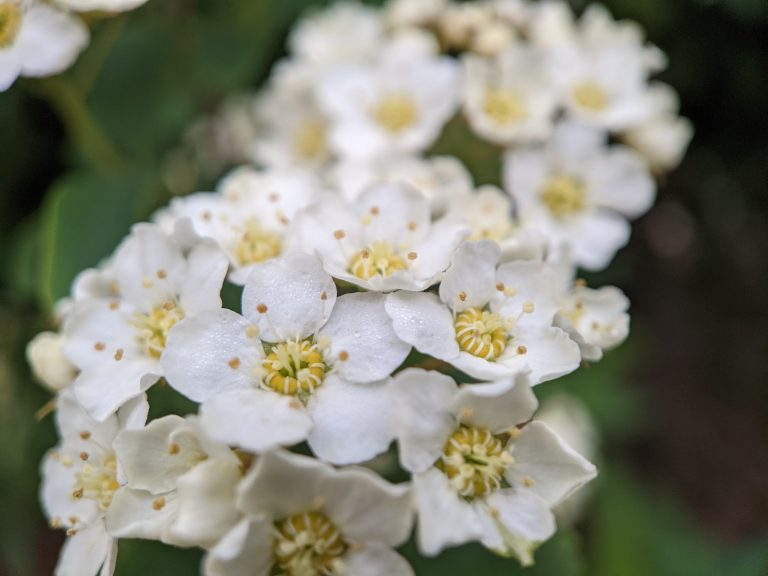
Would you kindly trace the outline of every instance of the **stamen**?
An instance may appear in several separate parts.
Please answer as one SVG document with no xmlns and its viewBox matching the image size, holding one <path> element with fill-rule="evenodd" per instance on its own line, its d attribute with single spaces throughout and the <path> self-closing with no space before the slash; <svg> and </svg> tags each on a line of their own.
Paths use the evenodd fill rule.
<svg viewBox="0 0 768 576">
<path fill-rule="evenodd" d="M 280 574 L 287 576 L 340 576 L 343 572 L 343 557 L 349 548 L 338 529 L 326 515 L 319 511 L 310 511 L 303 514 L 298 514 L 275 523 L 275 537 L 273 545 L 273 555 Z"/>
<path fill-rule="evenodd" d="M 475 308 L 471 308 L 458 314 L 454 323 L 457 341 L 461 349 L 475 356 L 491 361 L 496 359 L 505 351 L 509 337 L 502 318 L 492 312 Z M 463 293 L 459 293 L 460 300 Z"/>
<path fill-rule="evenodd" d="M 311 393 L 322 384 L 328 368 L 318 345 L 308 340 L 295 340 L 277 344 L 272 347 L 261 365 L 266 373 L 263 380 L 265 386 L 281 394 L 303 396 Z"/>
</svg>

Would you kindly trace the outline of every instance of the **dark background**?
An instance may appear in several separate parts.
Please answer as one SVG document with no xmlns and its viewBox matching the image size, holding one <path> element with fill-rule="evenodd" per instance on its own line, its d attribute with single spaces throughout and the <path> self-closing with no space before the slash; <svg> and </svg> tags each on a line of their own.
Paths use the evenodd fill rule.
<svg viewBox="0 0 768 576">
<path fill-rule="evenodd" d="M 575 530 L 566 529 L 539 550 L 537 566 L 526 572 L 471 545 L 431 560 L 413 560 L 418 574 L 524 574 L 554 576 L 767 576 L 768 570 L 768 2 L 762 0 L 612 0 L 605 3 L 616 16 L 636 19 L 669 57 L 671 67 L 659 77 L 679 90 L 683 114 L 693 121 L 697 133 L 682 166 L 663 180 L 656 208 L 636 223 L 632 242 L 593 283 L 619 285 L 633 300 L 631 339 L 600 363 L 536 390 L 545 396 L 564 389 L 581 397 L 590 407 L 601 432 L 601 473 L 586 514 Z M 290 24 L 309 0 L 151 1 L 137 11 L 93 23 L 93 43 L 66 75 L 46 80 L 21 80 L 0 96 L 0 514 L 0 576 L 51 574 L 63 534 L 47 529 L 37 502 L 39 458 L 56 442 L 51 416 L 38 422 L 33 415 L 51 396 L 32 382 L 24 361 L 25 342 L 48 325 L 50 305 L 65 294 L 75 273 L 108 254 L 131 226 L 167 200 L 167 160 L 191 121 L 214 110 L 226 95 L 256 88 L 280 53 Z M 198 552 L 173 550 L 154 543 L 122 542 L 117 574 L 197 573 Z M 201 177 L 196 184 L 203 189 L 212 183 Z"/>
</svg>

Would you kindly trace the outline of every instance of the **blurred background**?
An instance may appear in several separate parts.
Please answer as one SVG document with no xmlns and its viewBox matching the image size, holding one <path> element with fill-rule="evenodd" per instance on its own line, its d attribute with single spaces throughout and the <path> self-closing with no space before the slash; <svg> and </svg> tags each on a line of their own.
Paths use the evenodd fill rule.
<svg viewBox="0 0 768 576">
<path fill-rule="evenodd" d="M 597 364 L 536 390 L 544 398 L 567 391 L 582 400 L 596 423 L 600 472 L 580 515 L 566 511 L 574 521 L 538 551 L 536 565 L 526 571 L 473 545 L 454 549 L 435 559 L 419 559 L 412 544 L 403 549 L 420 575 L 643 576 L 768 576 L 768 111 L 768 1 L 754 0 L 606 0 L 615 17 L 637 20 L 669 57 L 670 65 L 660 78 L 680 91 L 682 114 L 692 120 L 697 132 L 683 165 L 662 182 L 656 208 L 635 224 L 633 239 L 605 273 L 589 278 L 591 284 L 618 284 L 632 300 L 632 332 L 628 341 Z M 287 30 L 312 0 L 153 0 L 136 11 L 92 23 L 93 43 L 65 75 L 43 80 L 22 80 L 0 96 L 0 516 L 0 576 L 34 576 L 51 574 L 64 533 L 48 529 L 38 504 L 38 462 L 56 440 L 51 417 L 35 417 L 51 396 L 33 381 L 24 360 L 24 345 L 38 331 L 48 328 L 51 305 L 67 293 L 75 273 L 108 255 L 131 226 L 179 191 L 211 188 L 222 167 L 200 165 L 179 147 L 194 120 L 216 111 L 227 96 L 256 89 L 282 51 Z M 116 574 L 197 574 L 200 552 L 170 549 L 156 543 L 122 541 Z M 574 0 L 577 11 L 586 3 Z"/>
</svg>

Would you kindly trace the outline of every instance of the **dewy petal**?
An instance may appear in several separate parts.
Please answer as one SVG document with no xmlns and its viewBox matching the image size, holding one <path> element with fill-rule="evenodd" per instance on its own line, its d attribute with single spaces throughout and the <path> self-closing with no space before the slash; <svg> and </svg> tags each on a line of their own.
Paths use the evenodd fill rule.
<svg viewBox="0 0 768 576">
<path fill-rule="evenodd" d="M 242 477 L 239 463 L 215 458 L 202 462 L 177 479 L 177 513 L 176 518 L 163 535 L 163 541 L 176 546 L 200 546 L 209 549 L 234 526 L 241 514 L 235 507 L 236 487 Z"/>
<path fill-rule="evenodd" d="M 443 275 L 439 289 L 440 299 L 455 311 L 462 311 L 469 308 L 481 308 L 489 302 L 496 292 L 496 265 L 500 256 L 499 244 L 484 240 L 476 242 L 466 242 L 457 248 L 452 257 L 451 264 Z"/>
<path fill-rule="evenodd" d="M 414 570 L 402 556 L 390 548 L 380 543 L 371 542 L 365 544 L 361 547 L 349 551 L 344 558 L 344 576 L 414 576 Z"/>
<path fill-rule="evenodd" d="M 452 409 L 452 402 L 458 390 L 453 379 L 440 373 L 411 368 L 398 374 L 390 384 L 393 401 L 394 424 L 399 446 L 399 453 L 402 466 L 412 472 L 421 472 L 428 469 L 436 462 L 443 450 L 446 441 L 457 425 Z"/>
<path fill-rule="evenodd" d="M 323 478 L 318 485 L 319 496 L 323 501 L 323 509 L 345 538 L 355 542 L 378 542 L 391 546 L 399 546 L 407 540 L 413 524 L 413 505 L 410 484 L 392 484 L 385 481 L 372 471 L 362 468 L 346 468 L 337 470 Z"/>
<path fill-rule="evenodd" d="M 486 384 L 465 384 L 460 387 L 452 402 L 453 410 L 460 422 L 476 425 L 497 432 L 507 430 L 530 419 L 538 406 L 538 402 L 530 387 L 527 374 L 523 374 Z"/>
<path fill-rule="evenodd" d="M 405 241 L 411 246 L 419 244 L 428 232 L 431 218 L 429 204 L 425 197 L 418 190 L 403 182 L 398 183 L 383 183 L 372 186 L 361 195 L 355 203 L 357 209 L 365 219 L 364 234 L 368 243 L 375 241 L 385 241 L 396 247 Z"/>
<path fill-rule="evenodd" d="M 297 398 L 259 389 L 234 390 L 214 396 L 200 406 L 200 422 L 210 437 L 221 442 L 238 446 L 249 451 L 260 453 L 281 446 L 290 446 L 306 439 L 313 423 L 305 408 Z"/>
<path fill-rule="evenodd" d="M 450 485 L 446 476 L 436 468 L 432 468 L 425 472 L 414 476 L 413 487 L 418 517 L 417 534 L 417 541 L 420 552 L 427 556 L 436 556 L 445 548 L 480 539 L 483 535 L 483 527 L 475 507 L 458 496 L 456 492 Z"/>
<path fill-rule="evenodd" d="M 137 538 L 159 540 L 164 530 L 174 519 L 177 506 L 174 492 L 160 496 L 141 490 L 134 490 L 127 487 L 123 487 L 115 492 L 105 518 L 106 527 L 109 534 L 119 538 Z"/>
<path fill-rule="evenodd" d="M 54 572 L 54 576 L 96 576 L 108 555 L 113 539 L 107 534 L 103 523 L 99 521 L 88 527 L 78 530 L 76 534 L 68 537 L 61 550 L 58 563 Z"/>
<path fill-rule="evenodd" d="M 180 304 L 186 315 L 192 315 L 207 310 L 216 310 L 222 306 L 220 293 L 228 268 L 228 260 L 215 242 L 206 239 L 201 241 L 188 255 L 188 269 L 180 289 Z"/>
<path fill-rule="evenodd" d="M 412 345 L 421 352 L 449 362 L 453 361 L 459 354 L 459 348 L 456 338 L 453 318 L 449 309 L 434 294 L 400 291 L 388 295 L 385 306 L 387 313 L 391 319 L 395 333 L 404 341 Z"/>
<path fill-rule="evenodd" d="M 259 326 L 262 339 L 271 342 L 277 342 L 295 338 L 304 339 L 315 333 L 328 319 L 336 301 L 336 288 L 331 277 L 324 270 L 318 257 L 297 253 L 269 260 L 254 267 L 245 285 L 242 302 L 243 314 Z"/>
<path fill-rule="evenodd" d="M 577 369 L 581 360 L 581 354 L 577 343 L 572 340 L 562 329 L 551 326 L 526 329 L 518 331 L 513 342 L 513 346 L 507 348 L 508 353 L 501 356 L 497 363 L 506 366 L 512 373 L 530 369 L 531 382 L 533 385 L 560 377 Z M 524 349 L 525 353 L 518 353 L 520 349 Z"/>
<path fill-rule="evenodd" d="M 551 429 L 541 422 L 534 421 L 523 428 L 522 433 L 514 442 L 513 454 L 516 462 L 505 473 L 506 480 L 517 490 L 522 491 L 528 490 L 536 494 L 553 507 L 560 503 L 574 491 L 597 475 L 596 468 L 558 437 Z"/>
<path fill-rule="evenodd" d="M 335 376 L 329 376 L 315 393 L 308 407 L 313 423 L 308 439 L 309 446 L 318 458 L 340 465 L 366 461 L 387 450 L 394 437 L 394 432 L 391 402 L 387 381 L 364 384 L 357 384 L 348 382 Z"/>
<path fill-rule="evenodd" d="M 334 367 L 342 377 L 351 382 L 363 383 L 376 381 L 387 377 L 406 359 L 411 347 L 397 336 L 385 309 L 385 295 L 372 293 L 357 293 L 340 296 L 328 321 L 319 332 L 320 340 L 328 337 L 331 356 L 334 360 Z M 345 352 L 344 359 L 340 358 L 341 352 Z"/>
<path fill-rule="evenodd" d="M 189 398 L 197 402 L 205 401 L 219 394 L 234 390 L 250 389 L 258 380 L 257 375 L 263 355 L 263 346 L 256 334 L 258 329 L 237 313 L 224 309 L 202 313 L 185 319 L 178 323 L 169 334 L 161 361 L 166 379 L 170 385 Z"/>
<path fill-rule="evenodd" d="M 264 514 L 277 519 L 284 518 L 311 510 L 317 506 L 321 483 L 332 474 L 333 468 L 314 459 L 281 450 L 275 450 L 264 454 L 259 457 L 238 488 L 237 507 L 246 513 L 252 515 Z"/>
<path fill-rule="evenodd" d="M 483 544 L 503 555 L 515 555 L 524 566 L 532 565 L 533 561 L 532 551 L 542 542 L 550 538 L 555 532 L 555 519 L 546 502 L 533 493 L 506 489 L 496 491 L 485 499 L 483 508 L 487 510 L 484 520 L 486 534 L 482 538 Z"/>
<path fill-rule="evenodd" d="M 207 576 L 267 576 L 273 563 L 273 556 L 272 549 L 274 538 L 274 528 L 271 522 L 263 517 L 244 519 L 225 535 L 223 539 L 213 548 L 205 558 L 203 573 Z"/>
<path fill-rule="evenodd" d="M 153 385 L 160 377 L 157 363 L 151 361 L 133 360 L 126 358 L 119 363 L 105 364 L 91 367 L 82 371 L 75 381 L 73 386 L 77 399 L 96 420 L 103 421 L 118 410 L 122 406 L 130 400 L 139 396 Z"/>
</svg>

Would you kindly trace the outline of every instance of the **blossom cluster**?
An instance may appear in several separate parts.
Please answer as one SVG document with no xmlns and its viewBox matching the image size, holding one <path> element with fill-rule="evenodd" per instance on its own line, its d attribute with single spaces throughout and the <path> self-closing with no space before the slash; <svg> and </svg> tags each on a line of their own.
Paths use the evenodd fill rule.
<svg viewBox="0 0 768 576">
<path fill-rule="evenodd" d="M 89 42 L 90 34 L 83 15 L 99 11 L 108 14 L 129 10 L 144 4 L 147 0 L 0 0 L 0 91 L 7 90 L 19 76 L 28 77 L 45 77 L 60 73 L 70 67 Z"/>
<path fill-rule="evenodd" d="M 143 538 L 205 549 L 205 575 L 411 575 L 409 564 L 395 550 L 415 532 L 419 551 L 426 556 L 472 540 L 527 565 L 556 528 L 553 510 L 597 474 L 594 466 L 535 415 L 539 404 L 532 388 L 596 361 L 629 335 L 628 299 L 616 287 L 591 288 L 577 278 L 577 269 L 602 270 L 630 237 L 630 220 L 649 210 L 656 193 L 653 172 L 676 164 L 691 133 L 668 87 L 648 82 L 664 59 L 632 23 L 616 22 L 601 8 L 590 8 L 577 20 L 563 3 L 510 0 L 455 4 L 442 0 L 393 0 L 382 9 L 339 2 L 302 20 L 289 38 L 289 56 L 279 63 L 255 103 L 253 133 L 242 123 L 252 164 L 231 170 L 215 190 L 175 198 L 145 223 L 137 224 L 108 259 L 76 277 L 70 296 L 56 306 L 60 330 L 37 335 L 27 350 L 36 377 L 55 391 L 60 443 L 43 458 L 41 500 L 52 526 L 68 532 L 57 570 L 59 576 L 112 574 L 120 538 Z M 503 187 L 476 184 L 459 158 L 429 154 L 448 122 L 465 122 L 476 138 L 498 144 L 503 161 Z M 168 387 L 197 405 L 193 414 L 148 415 L 157 387 Z M 391 484 L 377 472 L 376 459 L 389 454 L 410 480 Z M 224 285 L 241 293 L 240 303 L 222 302 Z"/>
</svg>

